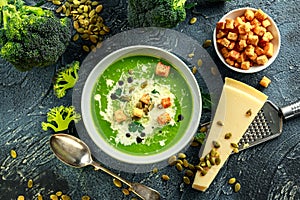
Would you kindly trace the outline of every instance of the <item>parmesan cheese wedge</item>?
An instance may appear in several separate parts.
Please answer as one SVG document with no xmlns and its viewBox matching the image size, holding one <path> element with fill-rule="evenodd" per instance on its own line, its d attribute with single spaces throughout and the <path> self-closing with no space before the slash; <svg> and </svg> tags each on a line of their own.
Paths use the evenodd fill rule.
<svg viewBox="0 0 300 200">
<path fill-rule="evenodd" d="M 230 78 L 225 78 L 225 82 L 215 115 L 205 143 L 200 152 L 200 158 L 204 159 L 207 155 L 211 156 L 211 150 L 213 149 L 217 151 L 218 163 L 210 166 L 202 166 L 205 171 L 205 175 L 199 170 L 196 174 L 192 187 L 197 190 L 204 191 L 208 188 L 234 149 L 231 143 L 237 144 L 266 101 L 267 97 L 266 95 L 252 87 L 243 83 Z M 225 140 L 225 135 L 231 132 L 231 137 L 226 139 Z M 213 143 L 217 142 L 221 146 L 217 149 Z"/>
</svg>

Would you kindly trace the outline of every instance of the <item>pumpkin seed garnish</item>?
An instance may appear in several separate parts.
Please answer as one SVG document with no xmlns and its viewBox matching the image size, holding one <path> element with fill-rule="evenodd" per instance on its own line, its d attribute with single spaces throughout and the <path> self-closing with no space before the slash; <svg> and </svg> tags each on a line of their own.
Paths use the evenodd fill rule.
<svg viewBox="0 0 300 200">
<path fill-rule="evenodd" d="M 178 158 L 181 159 L 185 159 L 187 157 L 186 154 L 182 153 L 178 153 Z"/>
<path fill-rule="evenodd" d="M 224 123 L 221 121 L 217 121 L 217 125 L 222 126 L 224 126 Z"/>
<path fill-rule="evenodd" d="M 240 192 L 238 191 L 242 188 L 241 187 L 240 183 L 236 183 L 234 187 L 234 191 L 236 192 Z"/>
<path fill-rule="evenodd" d="M 31 179 L 29 179 L 27 183 L 27 187 L 30 188 L 34 187 L 33 186 L 33 180 Z"/>
<path fill-rule="evenodd" d="M 122 184 L 120 180 L 115 178 L 113 180 L 114 185 L 119 188 L 123 187 L 122 186 Z"/>
<path fill-rule="evenodd" d="M 205 40 L 202 46 L 205 48 L 207 48 L 211 46 L 212 42 L 211 40 Z"/>
<path fill-rule="evenodd" d="M 123 187 L 122 192 L 125 196 L 128 196 L 130 193 L 128 189 L 124 188 Z"/>
<path fill-rule="evenodd" d="M 192 17 L 189 22 L 191 25 L 196 23 L 197 22 L 197 18 L 196 17 Z"/>
<path fill-rule="evenodd" d="M 185 176 L 183 178 L 183 182 L 188 185 L 190 184 L 190 180 L 189 177 Z"/>
<path fill-rule="evenodd" d="M 226 133 L 224 138 L 226 139 L 230 139 L 232 137 L 232 133 L 228 132 L 230 133 Z"/>
<path fill-rule="evenodd" d="M 229 179 L 228 182 L 230 184 L 234 184 L 236 182 L 236 178 L 233 177 Z"/>
<path fill-rule="evenodd" d="M 17 156 L 17 155 L 16 151 L 12 149 L 10 152 L 11 157 L 15 159 Z"/>
<path fill-rule="evenodd" d="M 216 157 L 215 162 L 216 165 L 219 165 L 221 163 L 221 159 L 218 157 Z"/>
<path fill-rule="evenodd" d="M 238 148 L 238 144 L 236 143 L 231 143 L 231 146 L 235 148 Z"/>
<path fill-rule="evenodd" d="M 238 148 L 234 148 L 233 151 L 235 153 L 239 153 L 239 149 Z"/>
<path fill-rule="evenodd" d="M 202 58 L 201 60 L 200 58 L 197 62 L 198 67 L 201 67 L 203 64 Z"/>
<path fill-rule="evenodd" d="M 168 164 L 171 166 L 175 165 L 177 160 L 177 158 L 174 154 L 174 156 L 171 156 L 168 160 Z"/>
<path fill-rule="evenodd" d="M 249 117 L 252 115 L 252 112 L 250 108 L 246 113 L 246 116 Z"/>
<path fill-rule="evenodd" d="M 182 165 L 180 163 L 176 163 L 176 169 L 181 172 L 183 169 Z"/>
<path fill-rule="evenodd" d="M 162 180 L 167 181 L 171 178 L 167 175 L 163 174 L 162 176 Z"/>
<path fill-rule="evenodd" d="M 213 146 L 216 148 L 220 148 L 220 143 L 217 141 L 213 141 Z"/>
</svg>

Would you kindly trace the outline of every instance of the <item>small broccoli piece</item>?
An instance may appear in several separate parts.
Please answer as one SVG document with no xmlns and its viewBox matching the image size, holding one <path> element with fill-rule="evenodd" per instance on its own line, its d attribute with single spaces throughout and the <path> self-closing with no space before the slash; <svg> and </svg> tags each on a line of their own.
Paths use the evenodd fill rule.
<svg viewBox="0 0 300 200">
<path fill-rule="evenodd" d="M 47 131 L 49 127 L 50 128 L 54 130 L 56 132 L 67 130 L 70 123 L 71 123 L 73 120 L 76 124 L 81 118 L 80 114 L 76 113 L 74 106 L 66 107 L 62 105 L 61 106 L 52 108 L 47 114 L 47 122 L 42 122 L 42 129 L 45 131 Z"/>
<path fill-rule="evenodd" d="M 71 38 L 71 20 L 65 17 L 61 19 L 57 18 L 52 11 L 46 10 L 39 7 L 30 6 L 26 6 L 22 0 L 1 0 L 0 9 L 0 56 L 21 71 L 27 71 L 35 67 L 44 67 L 56 63 L 60 56 L 64 53 Z"/>
<path fill-rule="evenodd" d="M 186 16 L 186 12 L 184 7 L 186 0 L 151 0 L 153 1 L 145 0 L 128 0 L 128 20 L 129 24 L 133 27 L 149 27 L 149 26 L 170 28 L 176 26 L 180 22 L 185 20 Z"/>
<path fill-rule="evenodd" d="M 80 65 L 79 61 L 73 61 L 72 63 L 67 65 L 65 69 L 62 70 L 57 73 L 54 81 L 54 85 L 53 86 L 55 95 L 59 98 L 61 98 L 65 96 L 66 92 L 66 90 L 74 87 L 78 79 L 78 71 L 80 67 Z"/>
</svg>

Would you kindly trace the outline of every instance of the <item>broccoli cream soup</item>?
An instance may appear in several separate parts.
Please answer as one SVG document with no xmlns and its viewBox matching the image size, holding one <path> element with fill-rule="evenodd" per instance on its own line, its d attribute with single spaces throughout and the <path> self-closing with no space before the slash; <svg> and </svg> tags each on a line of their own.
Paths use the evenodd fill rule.
<svg viewBox="0 0 300 200">
<path fill-rule="evenodd" d="M 149 155 L 166 150 L 177 142 L 183 135 L 190 122 L 193 105 L 190 89 L 181 73 L 167 62 L 160 59 L 148 56 L 132 56 L 120 60 L 114 63 L 105 70 L 99 77 L 96 85 L 93 91 L 92 106 L 94 113 L 93 119 L 102 138 L 103 138 L 117 149 L 123 152 L 133 155 Z"/>
</svg>

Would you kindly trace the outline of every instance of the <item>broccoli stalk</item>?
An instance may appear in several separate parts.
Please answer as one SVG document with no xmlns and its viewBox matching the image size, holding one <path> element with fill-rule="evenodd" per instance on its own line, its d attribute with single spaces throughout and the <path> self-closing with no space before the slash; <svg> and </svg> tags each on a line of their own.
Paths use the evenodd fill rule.
<svg viewBox="0 0 300 200">
<path fill-rule="evenodd" d="M 52 11 L 46 10 L 39 7 L 30 6 L 26 6 L 22 0 L 1 0 L 0 9 L 0 56 L 21 71 L 27 71 L 35 67 L 43 67 L 51 65 L 57 62 L 58 58 L 64 53 L 71 38 L 71 21 L 66 18 L 59 19 L 54 15 Z"/>
<path fill-rule="evenodd" d="M 69 63 L 66 67 L 68 68 L 62 70 L 58 72 L 55 78 L 53 88 L 54 88 L 54 92 L 57 97 L 60 98 L 64 97 L 66 93 L 66 90 L 74 87 L 78 79 L 78 71 L 80 67 L 80 65 L 79 61 L 73 61 L 70 65 Z"/>
<path fill-rule="evenodd" d="M 73 121 L 76 123 L 81 119 L 81 115 L 75 112 L 75 108 L 73 106 L 67 107 L 60 105 L 62 106 L 52 108 L 47 114 L 47 122 L 42 122 L 42 129 L 45 131 L 49 130 L 47 129 L 49 128 L 53 129 L 56 132 L 63 131 L 68 129 L 70 123 Z"/>
<path fill-rule="evenodd" d="M 149 26 L 170 28 L 176 26 L 179 22 L 184 21 L 186 17 L 185 4 L 186 0 L 151 0 L 153 1 L 145 0 L 128 0 L 128 18 L 129 24 L 133 27 L 147 27 Z"/>
</svg>

